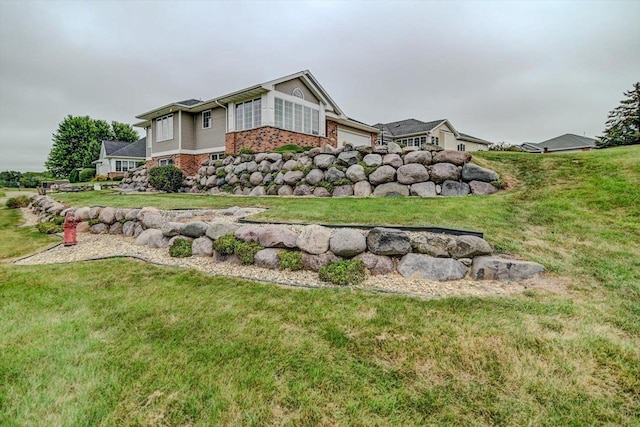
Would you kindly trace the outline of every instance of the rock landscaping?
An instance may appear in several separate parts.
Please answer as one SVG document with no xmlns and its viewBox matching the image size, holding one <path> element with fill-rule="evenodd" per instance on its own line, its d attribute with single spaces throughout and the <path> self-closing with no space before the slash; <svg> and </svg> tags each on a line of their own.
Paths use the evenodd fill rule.
<svg viewBox="0 0 640 427">
<path fill-rule="evenodd" d="M 187 176 L 180 192 L 217 194 L 224 193 L 253 196 L 270 196 L 361 197 L 409 196 L 424 197 L 480 195 L 491 194 L 499 190 L 494 184 L 499 180 L 499 175 L 495 172 L 471 163 L 471 153 L 445 150 L 434 145 L 420 149 L 416 147 L 402 147 L 392 142 L 385 146 L 367 147 L 352 147 L 348 145 L 339 149 L 328 146 L 312 149 L 303 153 L 263 153 L 228 156 L 222 160 L 205 160 L 194 176 Z M 152 191 L 148 182 L 146 165 L 127 173 L 120 186 L 123 191 Z"/>
<path fill-rule="evenodd" d="M 289 264 L 301 264 L 301 268 L 315 272 L 331 262 L 354 260 L 363 263 L 369 275 L 398 275 L 408 278 L 418 278 L 433 281 L 444 281 L 465 279 L 482 280 L 515 281 L 533 277 L 544 270 L 544 266 L 534 263 L 503 258 L 495 255 L 489 243 L 480 237 L 469 235 L 456 236 L 426 232 L 407 232 L 397 229 L 376 227 L 369 230 L 350 228 L 332 228 L 316 225 L 243 224 L 236 220 L 263 210 L 247 208 L 231 208 L 215 210 L 179 211 L 163 211 L 151 208 L 133 209 L 116 209 L 109 207 L 67 207 L 47 196 L 33 196 L 31 206 L 43 223 L 57 221 L 72 209 L 89 227 L 83 227 L 91 234 L 120 235 L 135 238 L 135 245 L 166 249 L 173 247 L 178 238 L 190 242 L 191 256 L 206 258 L 210 263 L 251 264 L 268 269 L 280 270 L 284 252 L 297 252 L 295 263 L 289 259 Z"/>
</svg>

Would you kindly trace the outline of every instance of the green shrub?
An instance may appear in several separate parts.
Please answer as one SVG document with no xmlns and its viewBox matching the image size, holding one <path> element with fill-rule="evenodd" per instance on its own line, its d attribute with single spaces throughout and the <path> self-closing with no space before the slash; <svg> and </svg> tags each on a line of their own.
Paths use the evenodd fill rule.
<svg viewBox="0 0 640 427">
<path fill-rule="evenodd" d="M 80 181 L 79 176 L 79 172 L 77 169 L 73 169 L 70 174 L 68 178 L 70 183 L 76 183 Z"/>
<path fill-rule="evenodd" d="M 239 259 L 243 265 L 249 265 L 254 263 L 254 258 L 256 253 L 265 248 L 253 242 L 242 242 L 240 241 L 235 244 L 234 252 Z"/>
<path fill-rule="evenodd" d="M 305 167 L 301 166 L 297 166 L 290 169 L 293 171 L 301 171 L 306 176 L 310 171 L 314 169 L 314 167 L 309 166 Z"/>
<path fill-rule="evenodd" d="M 57 225 L 61 225 L 64 224 L 65 220 L 65 217 L 60 215 L 53 215 L 51 218 L 51 222 Z"/>
<path fill-rule="evenodd" d="M 496 180 L 498 181 L 492 181 L 491 184 L 498 189 L 501 190 L 506 188 L 506 184 L 505 182 L 501 180 Z"/>
<path fill-rule="evenodd" d="M 79 173 L 79 181 L 81 182 L 85 182 L 89 181 L 95 177 L 96 173 L 96 169 L 92 168 L 83 168 Z"/>
<path fill-rule="evenodd" d="M 310 147 L 303 147 L 299 146 L 296 144 L 286 144 L 274 150 L 273 152 L 282 154 L 285 153 L 302 153 L 312 148 Z"/>
<path fill-rule="evenodd" d="M 352 285 L 358 285 L 364 282 L 365 276 L 365 268 L 364 263 L 360 260 L 343 260 L 345 261 L 330 262 L 319 269 L 319 278 L 323 281 L 343 286 Z"/>
<path fill-rule="evenodd" d="M 294 271 L 303 269 L 302 256 L 301 252 L 297 251 L 285 251 L 287 252 L 282 252 L 277 255 L 280 262 L 280 268 L 284 270 L 289 270 Z"/>
<path fill-rule="evenodd" d="M 334 187 L 344 185 L 350 185 L 354 183 L 349 179 L 347 178 L 341 178 L 343 179 L 336 180 L 333 184 Z"/>
<path fill-rule="evenodd" d="M 37 224 L 37 229 L 40 233 L 47 234 L 52 234 L 59 233 L 63 231 L 63 228 L 59 225 L 57 225 L 51 222 L 41 222 Z"/>
<path fill-rule="evenodd" d="M 89 219 L 88 223 L 89 223 L 90 226 L 93 226 L 101 223 L 102 222 L 98 219 Z"/>
<path fill-rule="evenodd" d="M 378 167 L 374 166 L 367 166 L 365 162 L 363 161 L 362 161 L 358 163 L 358 164 L 363 167 L 364 171 L 366 176 L 368 176 L 375 171 Z"/>
<path fill-rule="evenodd" d="M 224 166 L 224 162 L 220 160 L 218 161 L 216 161 L 214 165 L 217 168 Z"/>
<path fill-rule="evenodd" d="M 243 155 L 244 154 L 255 154 L 255 151 L 253 149 L 249 148 L 242 148 L 239 150 L 239 154 Z"/>
<path fill-rule="evenodd" d="M 6 201 L 6 207 L 10 209 L 14 209 L 19 208 L 28 207 L 30 201 L 28 197 L 24 195 L 23 195 L 11 198 Z"/>
<path fill-rule="evenodd" d="M 146 161 L 142 160 L 144 161 L 138 161 L 136 164 L 136 168 L 137 168 L 146 164 Z"/>
<path fill-rule="evenodd" d="M 149 184 L 158 190 L 168 192 L 177 192 L 182 187 L 182 183 L 184 178 L 181 170 L 175 166 L 171 165 L 166 165 L 164 166 L 159 166 L 151 168 L 148 173 L 149 179 Z"/>
<path fill-rule="evenodd" d="M 233 193 L 234 191 L 234 187 L 231 185 L 227 183 L 225 183 L 225 184 L 220 187 L 219 187 L 221 191 L 228 193 Z"/>
<path fill-rule="evenodd" d="M 108 179 L 109 178 L 105 175 L 96 175 L 94 179 L 94 181 L 107 181 Z"/>
<path fill-rule="evenodd" d="M 221 169 L 216 172 L 216 177 L 219 178 L 224 178 L 227 174 L 224 169 Z"/>
<path fill-rule="evenodd" d="M 334 188 L 333 184 L 328 182 L 329 181 L 321 181 L 315 186 L 318 187 L 322 187 L 326 189 L 329 193 L 333 193 L 334 189 Z"/>
<path fill-rule="evenodd" d="M 235 236 L 231 234 L 227 234 L 220 237 L 213 242 L 213 249 L 218 253 L 222 255 L 230 255 L 234 253 L 235 247 L 239 240 Z"/>
<path fill-rule="evenodd" d="M 173 243 L 169 249 L 170 256 L 175 257 L 188 257 L 192 256 L 192 242 L 186 239 L 178 238 L 173 241 Z"/>
</svg>

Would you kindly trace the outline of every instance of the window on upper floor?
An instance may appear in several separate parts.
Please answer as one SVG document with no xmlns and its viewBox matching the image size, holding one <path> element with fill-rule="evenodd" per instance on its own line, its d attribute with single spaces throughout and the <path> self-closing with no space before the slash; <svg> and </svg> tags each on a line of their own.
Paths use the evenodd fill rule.
<svg viewBox="0 0 640 427">
<path fill-rule="evenodd" d="M 211 128 L 211 110 L 207 110 L 202 112 L 202 128 L 205 129 Z"/>
<path fill-rule="evenodd" d="M 464 143 L 460 143 L 459 145 L 458 143 L 457 150 L 460 151 L 466 151 L 466 147 Z"/>
<path fill-rule="evenodd" d="M 173 139 L 173 114 L 172 114 L 156 119 L 156 135 L 157 141 L 162 141 L 169 140 Z"/>
<path fill-rule="evenodd" d="M 261 98 L 255 98 L 257 99 L 236 104 L 236 131 L 247 130 L 261 126 Z"/>
<path fill-rule="evenodd" d="M 275 97 L 275 126 L 282 129 L 316 135 L 319 135 L 319 110 L 294 102 Z"/>
</svg>

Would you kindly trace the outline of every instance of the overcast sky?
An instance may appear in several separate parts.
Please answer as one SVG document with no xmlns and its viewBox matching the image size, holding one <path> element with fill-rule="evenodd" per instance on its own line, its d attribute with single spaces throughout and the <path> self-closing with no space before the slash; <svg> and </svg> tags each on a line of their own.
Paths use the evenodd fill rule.
<svg viewBox="0 0 640 427">
<path fill-rule="evenodd" d="M 207 99 L 308 68 L 348 116 L 370 124 L 412 118 L 428 121 L 446 118 L 460 131 L 494 142 L 539 142 L 568 132 L 593 137 L 601 134 L 608 113 L 640 77 L 640 1 L 570 2 L 430 2 L 274 2 L 28 1 L 0 0 L 0 170 L 41 171 L 52 144 L 51 137 L 66 115 L 87 115 L 102 120 L 134 123 L 136 115 L 176 100 L 191 98 Z"/>
</svg>

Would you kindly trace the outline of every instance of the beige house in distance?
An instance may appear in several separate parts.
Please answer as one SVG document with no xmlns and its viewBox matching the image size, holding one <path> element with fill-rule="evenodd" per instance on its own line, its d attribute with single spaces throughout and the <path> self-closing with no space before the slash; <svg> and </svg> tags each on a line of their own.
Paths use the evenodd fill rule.
<svg viewBox="0 0 640 427">
<path fill-rule="evenodd" d="M 447 119 L 425 122 L 414 119 L 403 120 L 384 124 L 380 123 L 374 125 L 375 128 L 379 129 L 385 144 L 391 141 L 405 145 L 418 147 L 427 143 L 440 146 L 447 150 L 468 151 L 479 151 L 488 150 L 489 142 L 463 133 L 459 133 Z M 380 138 L 379 136 L 376 143 L 380 143 Z"/>
<path fill-rule="evenodd" d="M 180 168 L 188 175 L 194 174 L 203 161 L 222 158 L 225 153 L 237 153 L 244 148 L 259 152 L 271 151 L 283 145 L 292 144 L 315 147 L 329 145 L 339 147 L 345 144 L 357 145 L 373 145 L 378 135 L 378 129 L 349 118 L 339 107 L 309 71 L 305 70 L 297 73 L 252 86 L 206 101 L 190 99 L 165 105 L 136 116 L 141 121 L 133 126 L 142 127 L 146 134 L 146 162 L 150 166 L 173 164 Z"/>
</svg>

